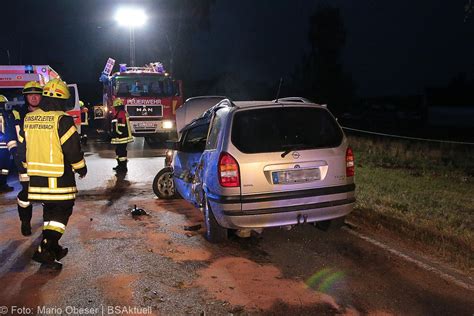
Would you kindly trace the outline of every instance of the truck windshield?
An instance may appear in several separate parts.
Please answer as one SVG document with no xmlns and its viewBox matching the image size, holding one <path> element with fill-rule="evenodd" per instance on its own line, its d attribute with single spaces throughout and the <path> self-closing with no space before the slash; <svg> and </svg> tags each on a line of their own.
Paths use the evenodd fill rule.
<svg viewBox="0 0 474 316">
<path fill-rule="evenodd" d="M 167 77 L 149 76 L 118 76 L 114 82 L 114 95 L 121 97 L 167 97 L 179 95 L 179 88 L 177 82 Z"/>
</svg>

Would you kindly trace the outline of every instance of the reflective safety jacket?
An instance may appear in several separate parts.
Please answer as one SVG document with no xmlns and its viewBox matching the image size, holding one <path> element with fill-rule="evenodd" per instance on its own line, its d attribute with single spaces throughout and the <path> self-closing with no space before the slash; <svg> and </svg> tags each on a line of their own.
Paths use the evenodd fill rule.
<svg viewBox="0 0 474 316">
<path fill-rule="evenodd" d="M 19 149 L 24 142 L 24 131 L 23 133 L 24 125 L 24 118 L 26 114 L 22 114 L 17 110 L 13 110 L 12 112 L 14 116 L 15 122 L 15 127 L 17 139 Z M 26 163 L 24 164 L 21 162 L 26 162 L 25 151 L 22 158 L 20 150 L 18 150 L 14 158 L 15 162 L 19 175 L 19 182 L 26 182 L 30 180 L 27 174 L 26 167 Z"/>
<path fill-rule="evenodd" d="M 29 194 L 28 197 L 31 200 L 46 201 L 55 201 L 74 200 L 76 196 L 77 191 L 74 174 L 74 171 L 81 173 L 81 170 L 86 168 L 84 156 L 80 146 L 80 138 L 78 134 L 72 117 L 61 111 L 44 111 L 40 109 L 26 115 L 24 122 L 24 142 L 20 144 L 20 148 L 25 148 L 25 152 L 27 173 L 30 178 Z M 23 150 L 19 149 L 21 155 Z"/>
<path fill-rule="evenodd" d="M 124 144 L 129 143 L 134 141 L 131 131 L 131 128 L 129 120 L 129 114 L 124 110 L 122 109 L 117 111 L 114 117 L 111 122 L 112 133 L 112 137 L 111 144 Z"/>
<path fill-rule="evenodd" d="M 0 143 L 1 149 L 6 149 L 10 150 L 16 146 L 15 119 L 13 113 L 9 111 L 4 110 L 0 110 Z"/>
</svg>

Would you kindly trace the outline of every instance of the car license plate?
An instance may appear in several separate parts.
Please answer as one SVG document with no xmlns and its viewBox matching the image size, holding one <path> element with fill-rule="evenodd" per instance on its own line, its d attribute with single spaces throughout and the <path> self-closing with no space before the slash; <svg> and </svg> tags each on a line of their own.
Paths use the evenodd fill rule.
<svg viewBox="0 0 474 316">
<path fill-rule="evenodd" d="M 147 128 L 155 128 L 157 124 L 153 122 L 139 122 L 135 124 L 136 127 Z"/>
<path fill-rule="evenodd" d="M 300 183 L 309 182 L 313 181 L 320 180 L 320 171 L 318 167 L 313 169 L 302 169 L 288 170 L 272 172 L 272 176 L 273 184 L 285 184 Z"/>
</svg>

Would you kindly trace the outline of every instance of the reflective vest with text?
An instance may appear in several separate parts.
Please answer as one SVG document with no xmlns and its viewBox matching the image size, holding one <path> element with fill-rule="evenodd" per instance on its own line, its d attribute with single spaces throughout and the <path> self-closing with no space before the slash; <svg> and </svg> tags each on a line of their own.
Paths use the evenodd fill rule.
<svg viewBox="0 0 474 316">
<path fill-rule="evenodd" d="M 24 127 L 26 142 L 28 145 L 26 153 L 27 171 L 28 176 L 56 177 L 61 177 L 64 173 L 64 158 L 58 131 L 58 123 L 60 118 L 67 114 L 62 111 L 51 111 L 45 112 L 40 109 L 27 114 L 24 121 Z"/>
</svg>

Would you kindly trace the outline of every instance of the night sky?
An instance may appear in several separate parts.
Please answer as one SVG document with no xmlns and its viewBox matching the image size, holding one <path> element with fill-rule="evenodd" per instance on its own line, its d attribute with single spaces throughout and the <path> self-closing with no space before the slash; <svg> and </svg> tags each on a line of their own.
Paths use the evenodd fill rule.
<svg viewBox="0 0 474 316">
<path fill-rule="evenodd" d="M 223 72 L 231 73 L 242 80 L 277 81 L 279 77 L 289 76 L 301 61 L 303 54 L 309 52 L 308 29 L 310 16 L 319 5 L 328 4 L 340 8 L 347 35 L 343 56 L 344 70 L 351 74 L 356 83 L 358 95 L 363 96 L 415 94 L 422 92 L 425 87 L 445 85 L 459 72 L 474 73 L 474 15 L 464 21 L 466 0 L 445 1 L 437 0 L 402 1 L 366 1 L 240 0 L 216 0 L 211 7 L 209 18 L 209 28 L 195 28 L 192 38 L 178 44 L 192 46 L 193 54 L 186 59 L 188 72 L 183 80 L 204 80 Z M 120 62 L 129 62 L 129 31 L 118 26 L 112 16 L 121 4 L 131 3 L 145 8 L 150 17 L 146 26 L 136 31 L 137 64 L 160 60 L 169 66 L 170 49 L 166 37 L 175 44 L 178 12 L 169 12 L 169 1 L 65 1 L 21 1 L 2 3 L 2 29 L 0 35 L 0 64 L 26 64 L 51 64 L 66 81 L 96 85 L 99 92 L 101 88 L 98 78 L 108 56 Z"/>
</svg>

